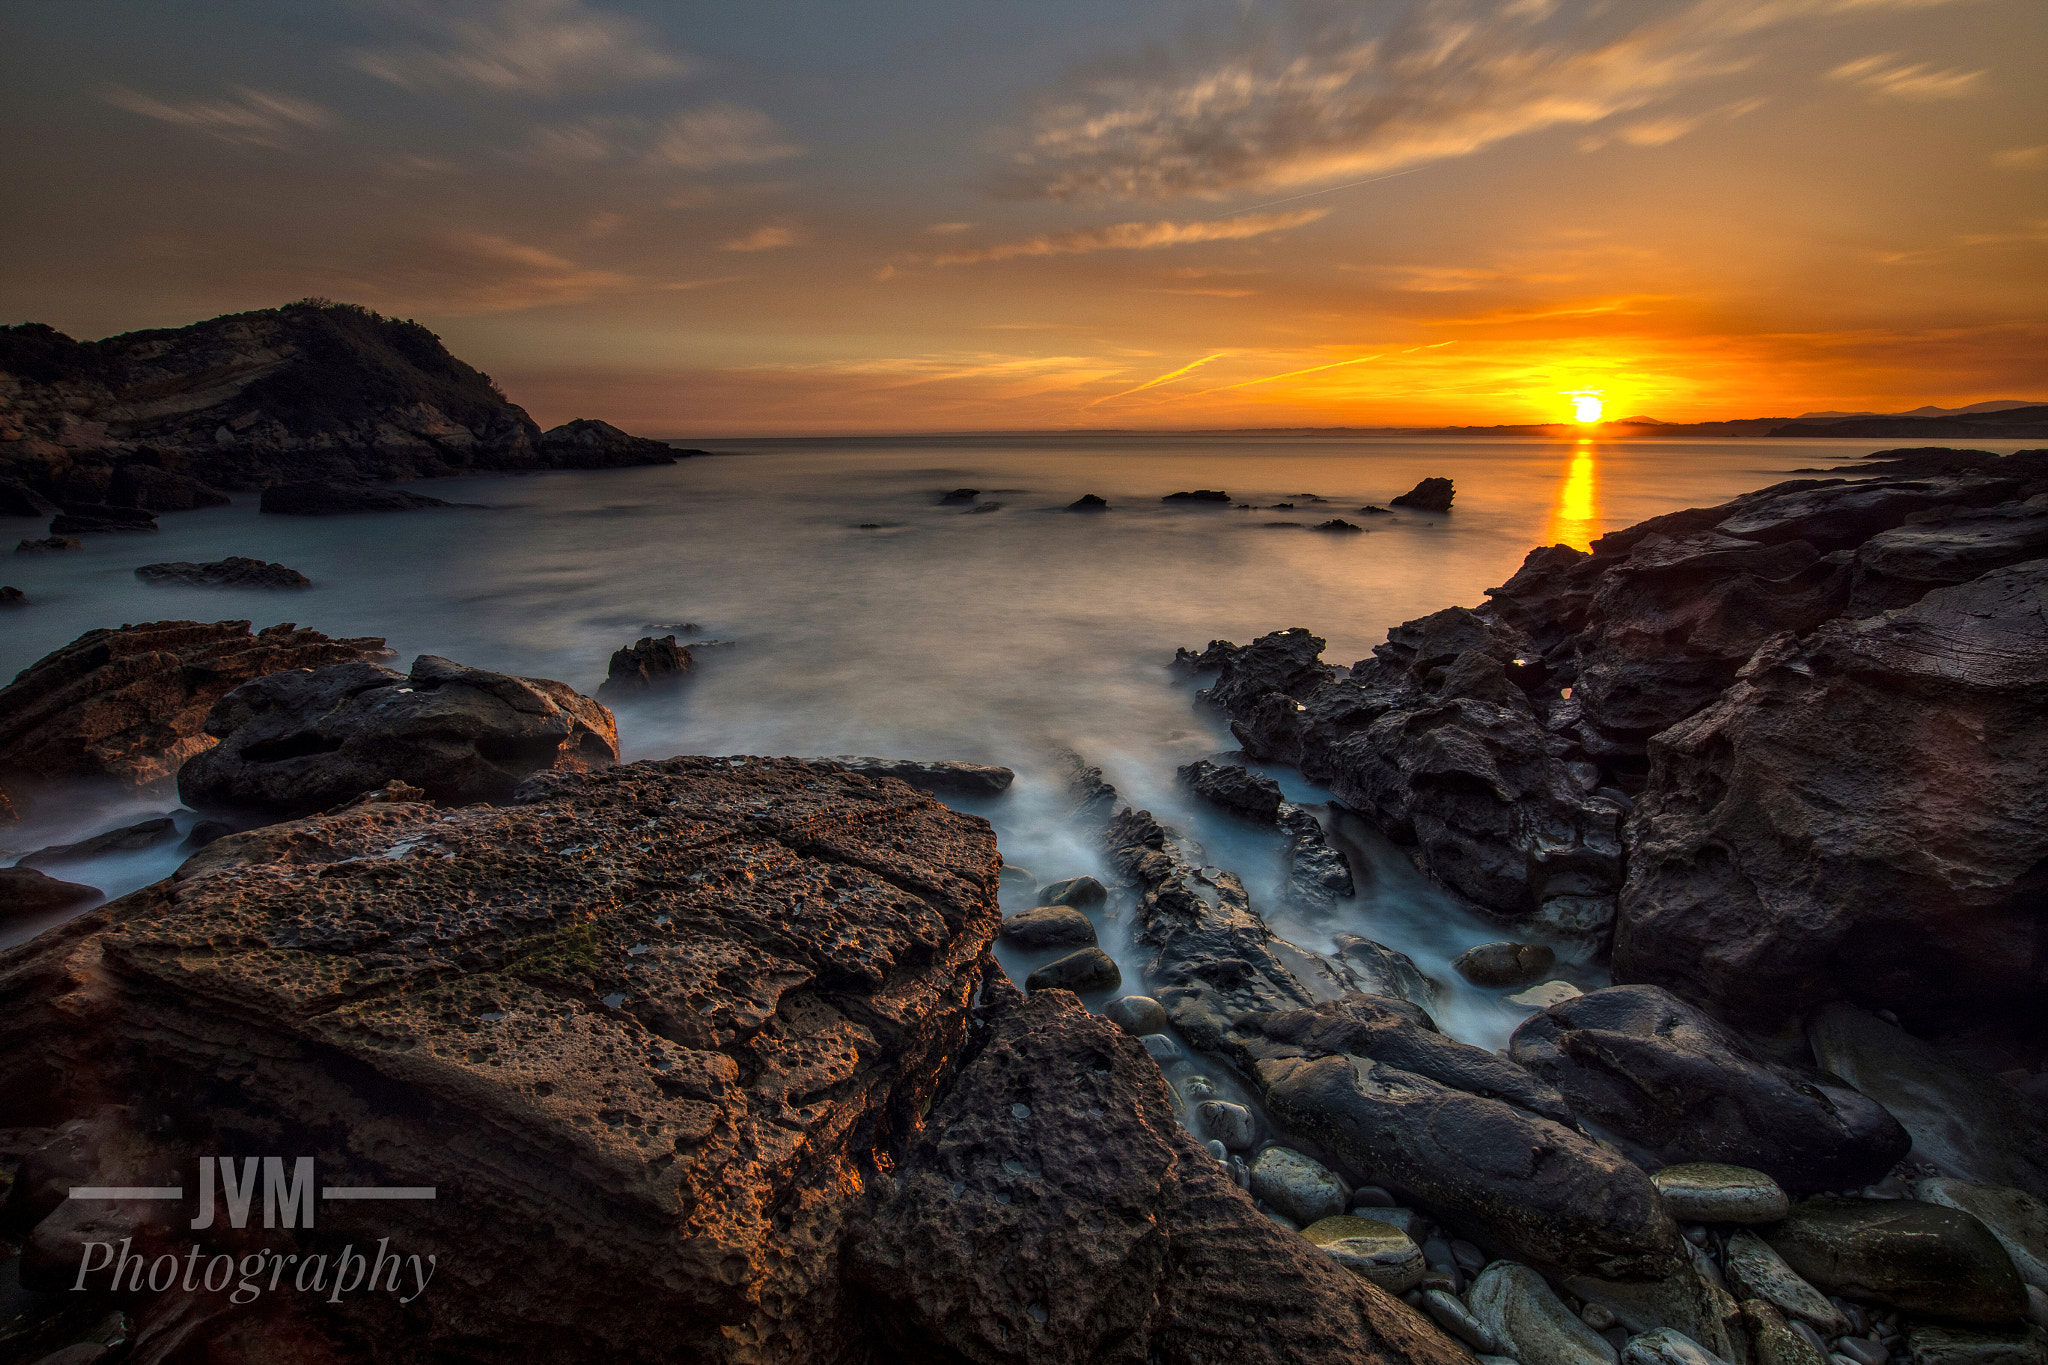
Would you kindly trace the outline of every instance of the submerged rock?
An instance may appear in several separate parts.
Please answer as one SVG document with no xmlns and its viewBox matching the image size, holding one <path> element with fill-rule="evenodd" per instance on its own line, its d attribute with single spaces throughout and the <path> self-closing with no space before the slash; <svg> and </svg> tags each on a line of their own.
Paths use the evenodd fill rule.
<svg viewBox="0 0 2048 1365">
<path fill-rule="evenodd" d="M 624 699 L 670 688 L 686 679 L 693 669 L 695 661 L 689 650 L 676 644 L 675 635 L 662 637 L 643 637 L 630 646 L 615 651 L 609 661 L 606 681 L 599 686 L 597 694 L 601 699 Z"/>
<path fill-rule="evenodd" d="M 458 505 L 430 496 L 364 483 L 339 480 L 317 480 L 297 483 L 273 484 L 262 491 L 259 510 L 265 513 L 288 515 L 322 515 L 450 508 Z"/>
<path fill-rule="evenodd" d="M 1805 1201 L 1764 1234 L 1773 1249 L 1808 1282 L 1844 1298 L 1967 1322 L 1990 1323 L 2018 1322 L 2025 1317 L 2027 1302 L 2023 1283 L 1997 1239 L 1975 1218 L 1956 1210 L 1911 1200 L 1877 1200 L 1822 1196 Z"/>
<path fill-rule="evenodd" d="M 1096 929 L 1086 915 L 1070 906 L 1046 906 L 1006 916 L 1001 931 L 1003 937 L 1026 949 L 1040 949 L 1063 946 L 1094 946 L 1097 940 Z"/>
<path fill-rule="evenodd" d="M 98 888 L 53 878 L 36 869 L 19 865 L 0 869 L 0 923 L 65 909 L 99 899 L 103 894 Z"/>
<path fill-rule="evenodd" d="M 1073 511 L 1104 511 L 1109 510 L 1109 503 L 1100 496 L 1092 494 L 1086 494 L 1067 506 L 1066 510 Z"/>
<path fill-rule="evenodd" d="M 82 542 L 74 536 L 51 536 L 43 539 L 23 539 L 17 545 L 15 553 L 44 553 L 74 551 L 82 548 Z"/>
<path fill-rule="evenodd" d="M 297 815 L 329 808 L 394 780 L 409 782 L 444 804 L 509 801 L 522 780 L 545 770 L 587 771 L 617 762 L 616 723 L 605 707 L 554 680 L 512 677 L 423 654 L 406 674 L 371 663 L 338 664 L 310 672 L 276 673 L 255 679 L 223 697 L 208 717 L 205 729 L 221 743 L 189 760 L 178 772 L 179 796 L 200 810 L 256 810 Z"/>
<path fill-rule="evenodd" d="M 1104 1015 L 1124 1033 L 1135 1036 L 1163 1033 L 1169 1023 L 1166 1013 L 1156 1000 L 1142 995 L 1129 995 L 1112 1002 L 1103 1011 Z"/>
<path fill-rule="evenodd" d="M 159 530 L 154 513 L 143 509 L 96 503 L 66 503 L 49 524 L 49 533 L 53 538 L 87 534 L 153 532 Z"/>
<path fill-rule="evenodd" d="M 1411 491 L 1390 499 L 1391 506 L 1438 512 L 1449 512 L 1454 496 L 1454 485 L 1451 479 L 1440 477 L 1423 478 Z"/>
<path fill-rule="evenodd" d="M 1466 950 L 1453 961 L 1452 967 L 1474 985 L 1490 988 L 1501 988 L 1525 986 L 1542 978 L 1556 965 L 1555 951 L 1543 945 L 1502 941 L 1482 944 Z"/>
<path fill-rule="evenodd" d="M 1114 990 L 1122 985 L 1122 974 L 1115 961 L 1097 947 L 1086 947 L 1045 964 L 1031 972 L 1025 983 L 1028 990 L 1035 992 L 1048 989 L 1059 989 L 1080 993 Z"/>
<path fill-rule="evenodd" d="M 312 586 L 307 576 L 281 564 L 237 556 L 231 556 L 223 560 L 209 563 L 169 562 L 141 566 L 134 571 L 137 578 L 149 584 L 218 587 L 298 588 Z"/>
<path fill-rule="evenodd" d="M 1226 504 L 1232 500 L 1227 492 L 1216 490 L 1195 490 L 1178 492 L 1164 496 L 1160 501 L 1167 502 L 1186 502 Z"/>
<path fill-rule="evenodd" d="M 1038 900 L 1041 905 L 1065 905 L 1083 909 L 1104 903 L 1107 899 L 1107 890 L 1094 877 L 1083 876 L 1051 882 L 1038 890 Z"/>
<path fill-rule="evenodd" d="M 17 866 L 38 868 L 53 867 L 106 855 L 146 850 L 174 840 L 178 837 L 174 821 L 169 815 L 140 822 L 67 845 L 49 846 L 17 859 Z"/>
<path fill-rule="evenodd" d="M 957 793 L 963 795 L 996 795 L 1008 789 L 1014 780 L 1014 772 L 1009 768 L 957 761 L 901 759 L 846 755 L 835 755 L 820 761 L 870 776 L 894 778 L 928 791 Z"/>
</svg>

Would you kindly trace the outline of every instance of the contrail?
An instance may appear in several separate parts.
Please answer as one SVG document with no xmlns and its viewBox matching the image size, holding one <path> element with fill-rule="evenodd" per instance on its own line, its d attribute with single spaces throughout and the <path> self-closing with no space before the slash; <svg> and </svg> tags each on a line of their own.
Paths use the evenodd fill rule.
<svg viewBox="0 0 2048 1365">
<path fill-rule="evenodd" d="M 1248 213 L 1282 204 L 1291 203 L 1303 198 L 1312 197 L 1414 173 L 1426 168 L 1418 166 L 1406 170 L 1368 178 L 1364 180 L 1325 188 L 1239 210 L 1242 213 Z"/>
<path fill-rule="evenodd" d="M 1188 373 L 1201 366 L 1232 353 L 1219 352 L 1198 359 L 1177 369 L 1152 379 L 1119 393 L 1105 396 L 1084 404 L 1084 408 L 1133 394 L 1170 381 Z"/>
<path fill-rule="evenodd" d="M 1365 362 L 1382 358 L 1386 353 L 1382 352 L 1271 376 L 1234 383 L 1183 397 L 1197 397 L 1238 388 Z"/>
</svg>

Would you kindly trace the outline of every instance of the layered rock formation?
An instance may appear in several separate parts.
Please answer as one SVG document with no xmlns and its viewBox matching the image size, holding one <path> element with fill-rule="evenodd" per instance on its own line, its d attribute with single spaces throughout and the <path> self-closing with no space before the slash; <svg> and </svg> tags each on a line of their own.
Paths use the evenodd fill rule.
<svg viewBox="0 0 2048 1365">
<path fill-rule="evenodd" d="M 638 440 L 599 423 L 575 422 L 545 434 L 483 374 L 451 356 L 428 329 L 352 306 L 310 299 L 280 308 L 228 315 L 182 328 L 143 331 L 83 344 L 38 323 L 0 329 L 0 478 L 56 502 L 117 504 L 167 512 L 220 502 L 223 492 L 307 480 L 402 480 L 474 471 L 612 467 L 672 463 L 677 453 L 662 443 Z"/>
</svg>

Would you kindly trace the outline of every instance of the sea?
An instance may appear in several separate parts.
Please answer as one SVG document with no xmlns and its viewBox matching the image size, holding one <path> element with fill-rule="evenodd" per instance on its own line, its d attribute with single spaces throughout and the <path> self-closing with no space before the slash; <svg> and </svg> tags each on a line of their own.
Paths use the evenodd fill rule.
<svg viewBox="0 0 2048 1365">
<path fill-rule="evenodd" d="M 1507 935 L 1430 884 L 1397 849 L 1355 821 L 1342 823 L 1359 890 L 1334 916 L 1304 924 L 1281 913 L 1281 838 L 1210 808 L 1180 787 L 1176 767 L 1237 749 L 1224 721 L 1172 665 L 1176 650 L 1303 626 L 1328 640 L 1327 662 L 1359 661 L 1399 622 L 1452 605 L 1478 605 L 1537 545 L 1584 545 L 1606 531 L 1861 458 L 1883 442 L 1401 438 L 1318 435 L 1093 433 L 728 440 L 671 467 L 432 480 L 412 488 L 472 508 L 311 518 L 259 514 L 253 494 L 230 506 L 162 516 L 159 533 L 89 536 L 81 552 L 0 559 L 0 577 L 30 599 L 0 619 L 0 678 L 96 627 L 172 619 L 290 621 L 338 636 L 385 636 L 403 668 L 420 653 L 596 691 L 613 651 L 651 634 L 691 644 L 697 670 L 680 688 L 615 706 L 625 760 L 686 753 L 951 759 L 1010 766 L 1018 779 L 1001 797 L 947 800 L 993 823 L 1004 858 L 1042 883 L 1083 873 L 1114 881 L 1094 833 L 1069 822 L 1058 754 L 1070 749 L 1101 768 L 1123 796 L 1200 844 L 1206 862 L 1235 871 L 1280 932 L 1315 950 L 1352 931 L 1407 953 L 1442 986 L 1434 1013 L 1453 1037 L 1497 1049 L 1529 1010 L 1462 982 L 1448 964 L 1467 947 Z M 52 793 L 23 824 L 0 830 L 0 861 L 167 813 L 188 826 L 174 792 L 117 793 L 83 784 Z M 232 556 L 282 562 L 314 580 L 309 590 L 152 587 L 133 575 L 140 564 Z M 171 845 L 52 869 L 116 897 L 169 874 L 185 854 Z M 1374 511 L 1427 476 L 1455 481 L 1451 512 Z M 1131 990 L 1142 982 L 1125 912 L 1103 929 Z M 1306 804 L 1331 797 L 1291 771 L 1257 766 Z M 63 916 L 0 925 L 0 947 L 24 941 Z M 1557 974 L 1589 989 L 1606 982 L 1599 962 L 1575 962 Z M 0 543 L 45 534 L 41 521 L 0 518 Z M 1230 503 L 1162 500 L 1195 489 L 1227 492 Z M 1005 909 L 1030 903 L 1030 884 L 1006 884 Z M 1108 501 L 1107 511 L 1066 510 L 1086 493 Z M 1336 519 L 1361 531 L 1316 530 Z"/>
</svg>

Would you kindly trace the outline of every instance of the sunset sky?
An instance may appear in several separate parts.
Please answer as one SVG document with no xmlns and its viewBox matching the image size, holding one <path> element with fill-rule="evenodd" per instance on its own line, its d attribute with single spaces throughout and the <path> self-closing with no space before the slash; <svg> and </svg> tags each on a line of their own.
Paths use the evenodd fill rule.
<svg viewBox="0 0 2048 1365">
<path fill-rule="evenodd" d="M 1599 390 L 1610 414 L 1692 420 L 2039 397 L 2048 389 L 2042 265 L 2048 233 L 2048 31 L 2040 0 L 1445 0 L 1299 4 L 1113 0 L 664 3 L 659 0 L 71 0 L 9 6 L 0 21 L 7 195 L 0 221 L 0 314 L 91 337 L 323 295 L 422 320 L 545 423 L 596 415 L 643 434 L 693 436 L 853 431 L 1478 423 L 1563 420 L 1576 390 Z"/>
</svg>

